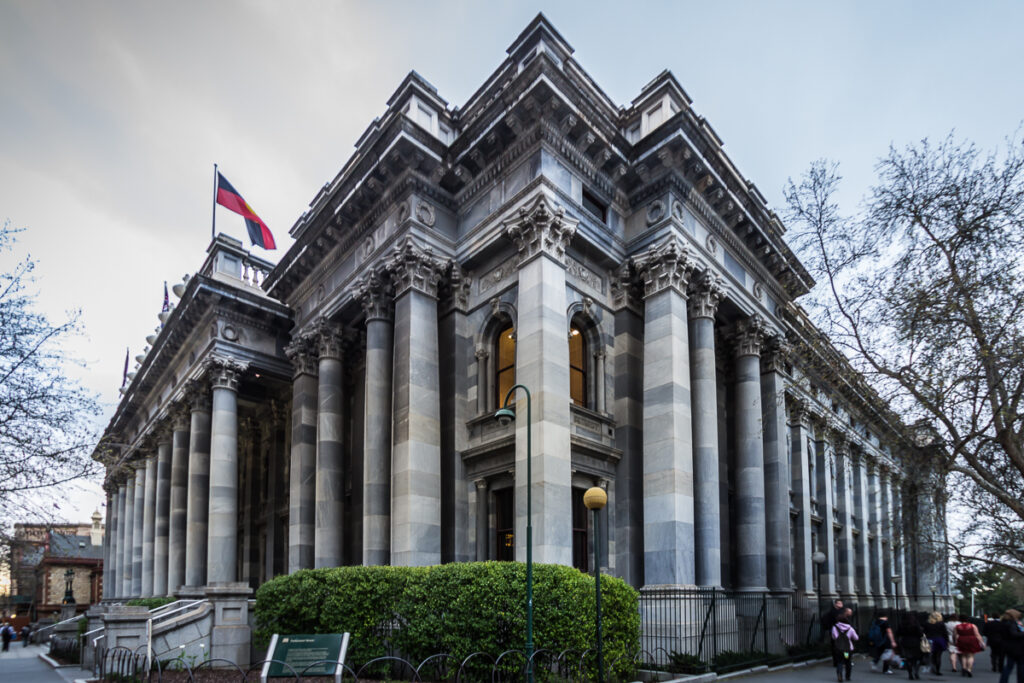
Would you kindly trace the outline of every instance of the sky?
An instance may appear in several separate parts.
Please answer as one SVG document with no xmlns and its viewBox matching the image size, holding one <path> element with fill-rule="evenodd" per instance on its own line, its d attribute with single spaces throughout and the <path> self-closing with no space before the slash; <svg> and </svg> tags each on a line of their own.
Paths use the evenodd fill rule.
<svg viewBox="0 0 1024 683">
<path fill-rule="evenodd" d="M 784 185 L 822 157 L 837 161 L 845 180 L 841 198 L 851 211 L 873 181 L 873 166 L 888 148 L 953 133 L 988 149 L 1000 145 L 1024 121 L 1023 3 L 918 1 L 742 2 L 473 2 L 181 1 L 171 2 L 0 0 L 0 220 L 22 229 L 16 253 L 37 259 L 38 308 L 55 319 L 80 309 L 86 334 L 67 343 L 68 354 L 82 363 L 67 370 L 97 394 L 104 407 L 102 427 L 116 408 L 126 346 L 134 357 L 157 324 L 165 280 L 171 285 L 200 266 L 210 240 L 214 162 L 271 228 L 280 250 L 258 254 L 276 262 L 292 242 L 287 233 L 323 184 L 333 179 L 404 76 L 415 68 L 454 107 L 462 104 L 504 60 L 506 48 L 541 10 L 575 50 L 575 58 L 617 104 L 626 105 L 663 69 L 671 70 L 722 140 L 733 162 L 781 210 Z M 83 521 L 103 500 L 97 481 L 60 494 L 65 516 Z M 244 238 L 243 219 L 219 208 L 217 231 Z"/>
</svg>

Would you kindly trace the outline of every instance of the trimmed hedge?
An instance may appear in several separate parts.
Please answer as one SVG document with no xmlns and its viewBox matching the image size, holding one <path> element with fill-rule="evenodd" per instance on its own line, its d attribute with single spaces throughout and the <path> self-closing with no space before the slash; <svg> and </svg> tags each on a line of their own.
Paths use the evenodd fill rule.
<svg viewBox="0 0 1024 683">
<path fill-rule="evenodd" d="M 388 653 L 388 643 L 406 658 L 418 662 L 438 653 L 449 653 L 457 664 L 473 652 L 485 652 L 494 657 L 507 650 L 525 647 L 525 564 L 510 562 L 477 563 L 456 563 L 427 567 L 345 567 L 301 571 L 277 577 L 261 586 L 256 593 L 256 640 L 264 647 L 272 634 L 352 633 L 347 660 L 358 665 Z M 581 653 L 595 646 L 595 595 L 593 577 L 566 566 L 534 564 L 534 649 L 552 649 L 553 656 L 570 647 Z M 639 649 L 638 593 L 622 580 L 602 575 L 602 615 L 606 669 L 617 663 L 617 673 L 624 675 L 632 670 L 632 657 Z"/>
<path fill-rule="evenodd" d="M 125 604 L 129 606 L 140 606 L 145 607 L 151 610 L 161 607 L 175 601 L 175 598 L 171 597 L 153 597 L 149 598 L 138 598 L 127 601 Z"/>
</svg>

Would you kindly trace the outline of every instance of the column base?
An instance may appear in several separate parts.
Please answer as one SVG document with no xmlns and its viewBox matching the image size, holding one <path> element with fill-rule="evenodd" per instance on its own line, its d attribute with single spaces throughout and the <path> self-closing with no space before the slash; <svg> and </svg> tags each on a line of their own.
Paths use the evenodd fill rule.
<svg viewBox="0 0 1024 683">
<path fill-rule="evenodd" d="M 205 587 L 205 595 L 214 607 L 214 617 L 211 632 L 210 659 L 228 659 L 244 669 L 248 666 L 251 641 L 251 632 L 248 619 L 248 601 L 252 591 L 249 585 L 243 582 L 215 582 Z"/>
<path fill-rule="evenodd" d="M 204 586 L 186 586 L 182 585 L 174 592 L 174 596 L 180 599 L 185 600 L 190 599 L 194 600 L 203 599 L 206 597 L 206 591 Z"/>
</svg>

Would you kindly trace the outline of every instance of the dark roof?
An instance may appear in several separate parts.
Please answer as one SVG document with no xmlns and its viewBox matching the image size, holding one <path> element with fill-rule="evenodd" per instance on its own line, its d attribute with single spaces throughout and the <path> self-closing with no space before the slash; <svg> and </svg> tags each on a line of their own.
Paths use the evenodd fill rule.
<svg viewBox="0 0 1024 683">
<path fill-rule="evenodd" d="M 90 536 L 70 535 L 51 533 L 48 556 L 53 557 L 60 557 L 90 559 L 102 559 L 103 553 L 102 545 L 92 546 Z"/>
</svg>

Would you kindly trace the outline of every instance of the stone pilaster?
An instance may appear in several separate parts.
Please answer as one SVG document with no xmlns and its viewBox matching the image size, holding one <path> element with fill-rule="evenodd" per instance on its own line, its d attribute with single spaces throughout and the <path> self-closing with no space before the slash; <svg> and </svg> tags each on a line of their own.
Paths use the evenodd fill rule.
<svg viewBox="0 0 1024 683">
<path fill-rule="evenodd" d="M 389 264 L 395 291 L 395 323 L 393 369 L 393 383 L 391 565 L 418 566 L 435 564 L 441 561 L 441 497 L 439 358 L 437 315 L 437 289 L 444 267 L 430 252 L 407 241 L 397 249 Z"/>
<path fill-rule="evenodd" d="M 818 545 L 815 550 L 823 553 L 827 559 L 820 571 L 822 585 L 819 589 L 824 595 L 837 596 L 838 558 L 835 549 L 835 483 L 837 475 L 837 463 L 834 449 L 827 439 L 827 423 L 820 417 L 816 422 L 815 429 L 816 438 L 815 443 L 816 481 L 818 513 L 822 519 L 818 537 Z"/>
<path fill-rule="evenodd" d="M 790 475 L 793 494 L 793 502 L 797 510 L 797 515 L 793 523 L 795 527 L 795 543 L 793 551 L 795 573 L 794 580 L 797 590 L 805 594 L 814 593 L 814 574 L 816 567 L 812 560 L 814 549 L 812 543 L 812 518 L 813 510 L 811 498 L 812 483 L 810 480 L 813 455 L 811 418 L 806 400 L 796 399 L 791 402 L 789 414 L 791 465 Z"/>
<path fill-rule="evenodd" d="M 153 579 L 152 594 L 156 596 L 165 596 L 169 594 L 168 583 L 170 492 L 172 437 L 170 430 L 165 427 L 158 436 L 158 447 L 156 461 L 156 481 L 155 502 Z"/>
<path fill-rule="evenodd" d="M 870 607 L 874 604 L 871 593 L 872 580 L 870 562 L 870 549 L 869 534 L 872 533 L 870 521 L 870 514 L 868 472 L 869 463 L 864 455 L 860 453 L 852 453 L 851 458 L 851 468 L 853 472 L 854 498 L 854 509 L 858 522 L 855 526 L 859 531 L 859 535 L 855 541 L 855 560 L 856 582 L 859 594 L 859 603 Z"/>
<path fill-rule="evenodd" d="M 342 331 L 339 325 L 323 320 L 317 325 L 316 340 L 318 348 L 317 448 L 316 457 L 314 552 L 314 564 L 315 568 L 340 566 L 342 562 L 344 535 L 344 479 L 343 464 L 344 450 L 343 344 Z"/>
<path fill-rule="evenodd" d="M 171 417 L 172 437 L 170 474 L 167 578 L 167 594 L 174 594 L 185 582 L 189 463 L 189 449 L 191 414 L 187 405 L 177 404 L 172 408 Z"/>
<path fill-rule="evenodd" d="M 840 429 L 833 426 L 831 436 L 836 455 L 837 479 L 837 508 L 841 529 L 839 539 L 838 578 L 838 588 L 843 600 L 857 600 L 855 581 L 855 550 L 853 532 L 853 492 L 854 488 L 853 475 L 849 446 L 845 436 Z"/>
<path fill-rule="evenodd" d="M 721 533 L 718 426 L 715 338 L 715 313 L 724 293 L 723 280 L 706 269 L 691 286 L 688 305 L 690 353 L 693 447 L 695 548 L 695 581 L 698 586 L 721 587 Z"/>
<path fill-rule="evenodd" d="M 532 489 L 533 559 L 537 562 L 572 564 L 571 512 L 571 466 L 569 420 L 569 383 L 564 254 L 576 230 L 577 222 L 565 216 L 563 209 L 555 207 L 546 195 L 540 195 L 521 208 L 516 216 L 504 224 L 505 235 L 513 241 L 518 251 L 518 319 L 516 323 L 516 381 L 531 392 L 532 414 L 532 481 L 527 480 L 527 426 L 525 392 L 516 392 L 515 539 L 526 539 L 526 511 L 527 486 Z M 526 559 L 526 543 L 516 542 L 516 558 L 521 561 Z"/>
<path fill-rule="evenodd" d="M 284 349 L 293 366 L 291 443 L 289 491 L 289 503 L 288 572 L 314 567 L 315 503 L 317 423 L 317 393 L 318 389 L 316 347 L 312 338 L 297 338 Z"/>
<path fill-rule="evenodd" d="M 474 480 L 475 488 L 475 500 L 476 562 L 488 560 L 489 520 L 489 513 L 488 504 L 489 488 L 487 480 L 483 478 Z"/>
<path fill-rule="evenodd" d="M 187 389 L 187 399 L 191 410 L 190 425 L 188 476 L 188 495 L 186 517 L 185 586 L 196 590 L 205 584 L 207 569 L 207 544 L 209 500 L 210 450 L 210 397 L 208 383 L 204 380 L 191 381 Z"/>
<path fill-rule="evenodd" d="M 738 496 L 736 508 L 736 530 L 737 588 L 741 590 L 760 591 L 767 589 L 765 478 L 763 414 L 761 399 L 760 357 L 765 333 L 764 320 L 755 315 L 740 323 L 735 340 L 735 377 L 736 489 Z"/>
<path fill-rule="evenodd" d="M 145 536 L 145 512 L 146 460 L 140 460 L 134 463 L 135 471 L 135 482 L 133 508 L 133 526 L 131 552 L 132 571 L 130 597 L 142 597 Z"/>
<path fill-rule="evenodd" d="M 119 597 L 127 599 L 131 596 L 132 555 L 134 524 L 134 496 L 135 484 L 134 471 L 128 466 L 125 473 L 125 482 L 121 487 L 124 494 L 123 501 L 118 501 L 124 511 L 120 518 L 124 521 L 119 544 L 120 560 L 119 578 L 120 582 Z"/>
<path fill-rule="evenodd" d="M 653 248 L 633 262 L 644 284 L 643 448 L 644 580 L 645 585 L 691 585 L 695 583 L 694 470 L 692 444 L 690 358 L 686 294 L 693 263 L 685 247 L 674 237 Z"/>
<path fill-rule="evenodd" d="M 868 471 L 869 509 L 870 532 L 873 537 L 870 542 L 869 555 L 869 570 L 871 577 L 871 591 L 880 600 L 885 597 L 884 575 L 883 538 L 881 521 L 882 509 L 882 498 L 879 479 L 879 470 L 877 465 L 873 465 Z"/>
<path fill-rule="evenodd" d="M 264 574 L 268 579 L 286 573 L 288 569 L 287 528 L 288 482 L 287 459 L 287 412 L 284 407 L 284 402 L 278 399 L 272 399 L 270 403 L 270 445 L 267 465 L 268 475 L 266 482 L 268 521 L 267 519 Z"/>
<path fill-rule="evenodd" d="M 116 576 L 117 554 L 117 544 L 120 520 L 118 516 L 118 493 L 119 487 L 115 480 L 108 480 L 106 487 L 108 493 L 107 500 L 107 511 L 108 515 L 104 535 L 105 552 L 104 557 L 103 600 L 108 601 L 117 596 L 118 580 Z"/>
<path fill-rule="evenodd" d="M 891 578 L 895 572 L 893 553 L 895 545 L 894 534 L 894 528 L 895 516 L 892 503 L 890 471 L 883 466 L 879 467 L 879 476 L 880 532 L 882 539 L 882 558 L 880 570 L 880 581 L 882 593 L 887 596 L 891 596 L 893 592 Z"/>
<path fill-rule="evenodd" d="M 145 470 L 143 506 L 143 527 L 142 572 L 141 595 L 145 597 L 152 597 L 154 584 L 155 530 L 157 459 L 155 454 L 147 457 L 145 463 Z"/>
<path fill-rule="evenodd" d="M 366 321 L 365 384 L 364 390 L 363 505 L 362 553 L 364 566 L 388 565 L 391 557 L 391 479 L 393 335 L 393 301 L 390 283 L 378 274 L 371 274 L 360 284 L 360 296 Z"/>
<path fill-rule="evenodd" d="M 211 358 L 207 366 L 213 395 L 211 417 L 207 570 L 206 585 L 235 581 L 237 576 L 238 508 L 238 418 L 237 397 L 238 383 L 245 366 L 231 359 Z"/>
</svg>

